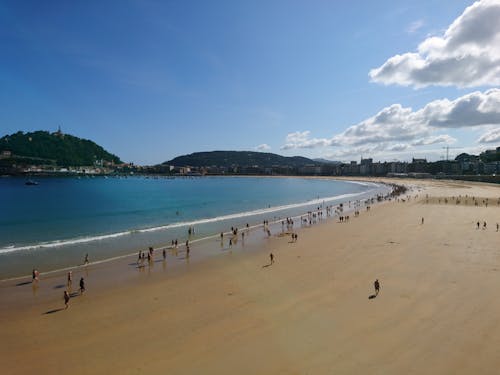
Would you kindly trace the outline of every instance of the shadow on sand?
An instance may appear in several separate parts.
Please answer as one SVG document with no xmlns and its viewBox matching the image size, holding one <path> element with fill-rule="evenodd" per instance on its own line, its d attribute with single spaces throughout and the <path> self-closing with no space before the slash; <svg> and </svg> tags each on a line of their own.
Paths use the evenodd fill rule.
<svg viewBox="0 0 500 375">
<path fill-rule="evenodd" d="M 65 308 L 57 308 L 59 309 L 55 309 L 44 312 L 42 315 L 47 315 L 56 313 L 60 311 L 65 310 Z"/>
<path fill-rule="evenodd" d="M 15 285 L 19 287 L 20 286 L 29 285 L 27 284 L 31 284 L 34 282 L 30 281 L 24 281 L 26 282 L 21 282 Z"/>
</svg>

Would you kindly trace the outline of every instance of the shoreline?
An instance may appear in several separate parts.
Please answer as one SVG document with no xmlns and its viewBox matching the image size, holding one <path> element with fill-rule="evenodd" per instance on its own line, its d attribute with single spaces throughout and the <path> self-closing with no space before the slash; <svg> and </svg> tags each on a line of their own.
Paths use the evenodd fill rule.
<svg viewBox="0 0 500 375">
<path fill-rule="evenodd" d="M 93 266 L 105 266 L 113 268 L 126 259 L 137 257 L 137 253 L 142 249 L 137 249 L 136 251 L 125 254 L 90 262 L 89 264 L 82 264 L 44 271 L 40 274 L 44 279 L 47 275 L 51 278 L 58 276 L 64 277 L 67 271 L 81 271 Z M 254 247 L 263 244 L 263 242 L 269 239 L 266 235 L 262 233 L 255 238 L 255 232 L 260 229 L 265 230 L 263 223 L 257 223 L 249 226 L 248 228 L 241 228 L 241 230 L 248 234 L 253 231 L 254 237 L 252 240 Z M 202 252 L 210 245 L 208 241 L 216 240 L 220 237 L 219 233 L 189 240 L 189 244 L 200 244 L 196 248 Z M 330 201 L 349 198 L 352 194 L 344 194 L 344 195 L 295 204 L 299 206 L 308 206 L 314 204 L 318 204 Z M 0 286 L 25 279 L 32 279 L 30 274 L 23 275 L 0 279 Z M 269 222 L 269 225 L 272 233 L 277 233 L 277 229 L 279 230 L 279 224 L 286 218 L 278 217 Z M 174 248 L 170 245 L 166 245 L 154 247 L 154 251 L 158 253 L 164 249 L 171 252 L 185 247 L 181 241 L 178 248 Z M 290 218 L 298 221 L 309 212 L 303 212 Z M 293 231 L 297 232 L 304 229 L 301 223 L 293 227 Z M 388 184 L 382 183 L 375 183 L 370 181 L 369 183 L 374 184 L 378 189 L 383 185 L 388 189 Z M 200 256 L 204 258 L 210 258 L 220 255 L 212 253 Z M 336 219 L 335 214 L 330 217 L 325 217 L 322 221 L 331 221 Z M 346 213 L 352 212 L 355 209 L 350 207 L 345 208 Z M 335 204 L 335 206 L 352 201 L 342 200 L 342 202 Z M 354 195 L 362 195 L 369 194 L 372 190 Z M 231 231 L 225 231 L 223 236 L 231 235 Z M 373 201 L 373 204 L 378 205 L 386 201 L 381 202 Z M 182 225 L 188 227 L 189 223 Z M 327 207 L 333 207 L 333 205 L 327 205 Z M 353 202 L 359 202 L 362 200 L 357 200 Z M 273 236 L 280 236 L 277 234 L 273 234 Z M 390 194 L 390 190 L 385 193 Z M 363 198 L 364 202 L 368 198 Z M 359 181 L 363 183 L 368 181 Z"/>
<path fill-rule="evenodd" d="M 278 206 L 271 206 L 255 210 L 222 215 L 218 217 L 196 219 L 152 227 L 106 234 L 101 234 L 89 237 L 81 237 L 66 239 L 31 245 L 23 245 L 5 248 L 0 255 L 8 257 L 11 252 L 13 256 L 23 256 L 22 252 L 52 249 L 56 249 L 66 246 L 71 246 L 82 243 L 84 244 L 97 243 L 103 240 L 112 240 L 116 238 L 137 234 L 146 236 L 149 232 L 159 232 L 167 230 L 195 226 L 218 223 L 226 223 L 231 226 L 231 220 L 241 221 L 245 217 L 256 219 L 266 217 L 278 221 L 287 216 L 293 210 L 320 205 L 326 205 L 330 202 L 346 202 L 357 197 L 364 200 L 369 195 L 390 191 L 391 184 L 362 180 L 342 180 L 355 184 L 360 183 L 364 185 L 370 184 L 374 187 L 361 193 L 350 193 L 320 198 Z M 143 249 L 150 245 L 143 247 L 138 247 L 128 252 L 107 257 L 98 257 L 94 264 L 106 263 L 135 256 L 139 250 Z M 202 237 L 194 237 L 180 238 L 181 243 L 188 238 L 191 243 L 203 242 L 218 237 L 220 233 L 207 233 Z M 83 264 L 77 265 L 65 265 L 61 267 L 42 270 L 42 274 L 49 274 L 81 268 Z M 0 283 L 11 280 L 16 280 L 31 276 L 28 274 L 4 277 L 0 279 Z M 157 249 L 169 248 L 168 244 L 164 243 L 152 246 Z M 257 228 L 263 224 L 254 221 L 251 228 Z M 283 176 L 267 176 L 274 178 Z M 298 216 L 306 213 L 301 211 Z"/>
</svg>

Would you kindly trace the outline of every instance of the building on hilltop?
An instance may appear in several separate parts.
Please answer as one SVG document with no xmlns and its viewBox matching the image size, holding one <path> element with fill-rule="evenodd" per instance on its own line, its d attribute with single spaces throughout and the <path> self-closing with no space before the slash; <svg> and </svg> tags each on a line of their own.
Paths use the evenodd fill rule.
<svg viewBox="0 0 500 375">
<path fill-rule="evenodd" d="M 64 134 L 61 129 L 61 126 L 58 126 L 58 130 L 57 131 L 52 133 L 52 135 L 53 135 L 60 138 L 64 138 Z"/>
</svg>

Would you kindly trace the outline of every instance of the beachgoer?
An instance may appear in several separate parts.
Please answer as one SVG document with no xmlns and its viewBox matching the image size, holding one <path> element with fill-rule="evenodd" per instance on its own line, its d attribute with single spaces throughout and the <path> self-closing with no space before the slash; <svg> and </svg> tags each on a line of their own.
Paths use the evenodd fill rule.
<svg viewBox="0 0 500 375">
<path fill-rule="evenodd" d="M 274 262 L 274 257 L 273 253 L 270 253 L 270 264 L 273 264 Z"/>
<path fill-rule="evenodd" d="M 481 228 L 480 227 L 480 223 L 478 220 L 477 225 L 477 229 Z"/>
<path fill-rule="evenodd" d="M 83 277 L 82 276 L 79 283 L 80 287 L 80 294 L 83 294 L 84 293 L 86 289 L 85 288 L 85 282 Z"/>
<path fill-rule="evenodd" d="M 32 282 L 38 281 L 39 277 L 39 272 L 35 269 L 33 269 L 32 272 Z"/>
<path fill-rule="evenodd" d="M 65 308 L 66 310 L 69 306 L 70 295 L 69 294 L 67 291 L 64 291 L 64 296 Z"/>
<path fill-rule="evenodd" d="M 487 227 L 487 224 L 485 220 L 483 223 L 483 229 L 484 231 Z"/>
<path fill-rule="evenodd" d="M 424 217 L 422 217 L 421 219 L 421 223 L 423 226 L 424 222 Z"/>
<path fill-rule="evenodd" d="M 380 288 L 380 284 L 377 278 L 374 283 L 375 293 L 377 295 L 379 294 Z"/>
<path fill-rule="evenodd" d="M 496 223 L 496 232 L 500 231 L 499 230 L 499 223 Z"/>
<path fill-rule="evenodd" d="M 72 271 L 69 271 L 67 274 L 67 283 L 69 287 L 71 286 L 72 282 Z"/>
<path fill-rule="evenodd" d="M 229 247 L 232 247 L 232 239 L 229 239 Z"/>
<path fill-rule="evenodd" d="M 162 252 L 163 258 L 164 259 L 166 259 L 166 251 L 164 248 Z"/>
<path fill-rule="evenodd" d="M 84 262 L 85 266 L 87 264 L 89 264 L 89 257 L 88 252 L 85 256 Z"/>
</svg>

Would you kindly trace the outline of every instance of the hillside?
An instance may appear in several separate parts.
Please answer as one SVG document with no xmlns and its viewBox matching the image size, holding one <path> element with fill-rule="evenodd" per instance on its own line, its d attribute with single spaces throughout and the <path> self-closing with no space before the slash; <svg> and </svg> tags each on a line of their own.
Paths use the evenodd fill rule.
<svg viewBox="0 0 500 375">
<path fill-rule="evenodd" d="M 11 159 L 16 160 L 29 160 L 32 164 L 37 161 L 41 164 L 49 163 L 61 166 L 86 166 L 93 165 L 96 160 L 101 160 L 116 163 L 121 163 L 121 160 L 116 156 L 108 152 L 95 143 L 89 140 L 79 138 L 68 134 L 64 134 L 59 131 L 54 133 L 50 133 L 46 131 L 38 131 L 26 133 L 20 131 L 0 138 L 0 153 L 4 151 L 10 151 L 12 155 Z"/>
<path fill-rule="evenodd" d="M 307 158 L 298 156 L 290 157 L 286 157 L 275 154 L 249 151 L 214 151 L 210 152 L 199 152 L 177 157 L 164 163 L 169 165 L 198 167 L 209 166 L 225 167 L 238 166 L 244 167 L 251 166 L 267 167 L 276 166 L 285 166 L 298 167 L 306 165 L 319 165 L 319 163 Z"/>
</svg>

